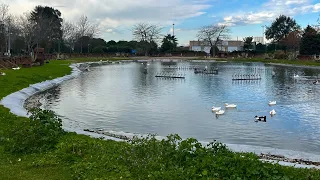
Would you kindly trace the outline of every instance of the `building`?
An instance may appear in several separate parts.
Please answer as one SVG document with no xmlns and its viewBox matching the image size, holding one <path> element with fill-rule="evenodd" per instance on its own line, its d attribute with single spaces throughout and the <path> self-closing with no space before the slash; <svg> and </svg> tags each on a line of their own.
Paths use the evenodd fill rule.
<svg viewBox="0 0 320 180">
<path fill-rule="evenodd" d="M 218 49 L 221 51 L 225 52 L 242 51 L 243 49 L 244 44 L 243 41 L 231 40 L 225 40 L 227 41 L 218 42 L 217 45 Z M 209 42 L 199 41 L 190 41 L 189 50 L 198 52 L 201 51 L 208 53 L 210 53 L 210 51 L 211 47 Z"/>
<path fill-rule="evenodd" d="M 257 43 L 255 44 L 260 44 L 258 43 L 264 44 L 264 37 L 255 37 L 254 36 L 253 41 Z"/>
</svg>

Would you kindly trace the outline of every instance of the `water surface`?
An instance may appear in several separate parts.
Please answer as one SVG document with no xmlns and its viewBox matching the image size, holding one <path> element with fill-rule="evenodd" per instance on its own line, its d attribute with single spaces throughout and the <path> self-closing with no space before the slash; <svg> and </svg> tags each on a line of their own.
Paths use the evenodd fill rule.
<svg viewBox="0 0 320 180">
<path fill-rule="evenodd" d="M 225 143 L 251 145 L 293 150 L 320 154 L 320 120 L 318 108 L 320 104 L 319 96 L 320 85 L 313 85 L 312 81 L 304 79 L 297 80 L 292 77 L 294 73 L 306 76 L 317 76 L 320 72 L 315 69 L 287 67 L 266 65 L 261 63 L 205 63 L 185 62 L 173 63 L 149 62 L 148 66 L 137 63 L 127 63 L 93 67 L 87 72 L 72 80 L 65 82 L 54 90 L 52 95 L 42 100 L 46 109 L 52 109 L 64 118 L 64 126 L 75 128 L 103 129 L 107 131 L 121 131 L 141 134 L 154 133 L 163 136 L 174 133 L 179 134 L 184 138 L 193 137 L 201 141 L 211 141 L 215 139 Z M 210 111 L 213 105 L 223 107 L 224 103 L 234 103 L 238 105 L 237 109 L 227 109 L 225 115 L 217 117 Z M 262 79 L 258 81 L 232 81 L 232 74 L 260 74 Z M 194 74 L 193 70 L 186 67 L 195 67 L 204 68 L 206 65 L 209 69 L 217 66 L 219 70 L 219 75 L 208 75 Z M 155 78 L 155 74 L 163 72 L 181 74 L 185 74 L 185 79 L 171 79 Z M 254 115 L 267 116 L 267 123 L 254 123 Z M 271 100 L 277 100 L 277 105 L 271 107 L 267 104 Z M 270 117 L 269 113 L 274 108 L 277 112 L 276 116 Z M 276 72 L 276 76 L 272 78 L 272 71 Z M 148 74 L 143 73 L 146 66 Z"/>
</svg>

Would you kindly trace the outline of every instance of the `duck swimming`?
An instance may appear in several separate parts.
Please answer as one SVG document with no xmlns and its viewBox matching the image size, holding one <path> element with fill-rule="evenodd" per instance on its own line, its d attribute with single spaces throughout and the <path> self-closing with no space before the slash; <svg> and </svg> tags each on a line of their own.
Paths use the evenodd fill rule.
<svg viewBox="0 0 320 180">
<path fill-rule="evenodd" d="M 236 108 L 237 106 L 238 105 L 225 103 L 225 107 L 228 108 Z"/>
<path fill-rule="evenodd" d="M 262 121 L 262 122 L 266 122 L 266 116 L 259 116 L 261 117 L 255 116 L 254 119 L 255 117 L 255 122 Z"/>
<path fill-rule="evenodd" d="M 276 105 L 276 101 L 269 101 L 268 105 L 269 103 L 270 107 L 272 105 Z"/>
<path fill-rule="evenodd" d="M 212 109 L 213 112 L 217 112 L 217 111 L 221 110 L 221 107 L 217 107 L 213 106 Z"/>
<path fill-rule="evenodd" d="M 274 109 L 270 111 L 270 115 L 272 116 L 276 114 L 276 111 Z"/>
<path fill-rule="evenodd" d="M 220 110 L 216 112 L 216 115 L 222 115 L 226 112 L 224 110 Z"/>
</svg>

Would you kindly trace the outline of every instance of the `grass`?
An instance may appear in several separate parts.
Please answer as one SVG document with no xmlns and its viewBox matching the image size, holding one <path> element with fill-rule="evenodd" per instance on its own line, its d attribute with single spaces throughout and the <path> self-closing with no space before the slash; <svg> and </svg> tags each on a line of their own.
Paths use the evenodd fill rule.
<svg viewBox="0 0 320 180">
<path fill-rule="evenodd" d="M 82 135 L 78 135 L 74 133 L 68 133 L 62 137 L 52 150 L 40 153 L 29 154 L 25 153 L 16 154 L 7 152 L 3 144 L 6 132 L 18 127 L 19 123 L 27 121 L 27 118 L 18 117 L 10 113 L 8 109 L 0 105 L 0 179 L 42 180 L 43 179 L 85 179 L 320 179 L 320 171 L 307 169 L 297 169 L 290 167 L 285 167 L 261 162 L 256 155 L 249 153 L 235 153 L 230 151 L 224 145 L 215 142 L 209 147 L 203 147 L 194 139 L 190 139 L 183 141 L 177 136 L 169 136 L 168 140 L 158 141 L 151 136 L 145 139 L 135 139 L 128 143 L 123 142 L 107 141 L 99 139 L 95 139 Z M 80 58 L 71 60 L 51 61 L 47 64 L 41 67 L 23 68 L 17 71 L 9 70 L 0 71 L 7 73 L 7 76 L 0 76 L 0 99 L 11 93 L 19 90 L 35 83 L 69 74 L 71 70 L 68 65 L 73 62 L 77 62 L 92 61 L 94 59 L 86 59 Z"/>
</svg>

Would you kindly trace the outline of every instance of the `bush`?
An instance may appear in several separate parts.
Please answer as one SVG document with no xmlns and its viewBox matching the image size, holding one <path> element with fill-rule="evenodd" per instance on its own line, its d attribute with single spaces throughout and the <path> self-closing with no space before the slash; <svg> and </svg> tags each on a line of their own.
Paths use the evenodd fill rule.
<svg viewBox="0 0 320 180">
<path fill-rule="evenodd" d="M 14 127 L 9 130 L 6 136 L 5 147 L 6 150 L 15 153 L 21 153 L 25 154 L 28 153 L 43 152 L 48 150 L 54 147 L 58 142 L 60 138 L 64 133 L 62 127 L 62 123 L 61 119 L 57 117 L 54 112 L 49 110 L 35 109 L 31 110 L 31 114 L 30 118 L 18 123 L 14 125 Z"/>
<path fill-rule="evenodd" d="M 288 55 L 283 51 L 276 51 L 274 55 L 274 58 L 277 59 L 288 59 Z"/>
</svg>

